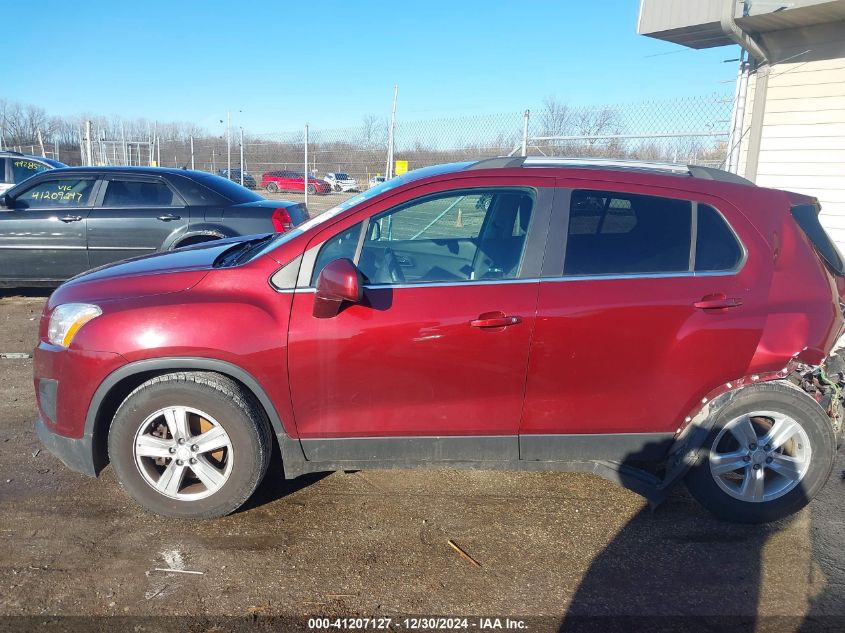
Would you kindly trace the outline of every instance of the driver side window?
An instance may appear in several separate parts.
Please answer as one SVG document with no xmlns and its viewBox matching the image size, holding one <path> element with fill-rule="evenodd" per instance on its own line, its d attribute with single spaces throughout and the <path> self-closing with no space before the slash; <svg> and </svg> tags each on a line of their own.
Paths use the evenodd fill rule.
<svg viewBox="0 0 845 633">
<path fill-rule="evenodd" d="M 20 194 L 16 196 L 12 206 L 17 209 L 62 207 L 75 207 L 86 206 L 96 181 L 92 178 L 58 178 L 42 181 Z"/>
<path fill-rule="evenodd" d="M 533 205 L 533 195 L 527 191 L 508 189 L 477 189 L 427 196 L 370 218 L 357 265 L 370 284 L 408 284 L 514 278 L 518 275 Z"/>
</svg>

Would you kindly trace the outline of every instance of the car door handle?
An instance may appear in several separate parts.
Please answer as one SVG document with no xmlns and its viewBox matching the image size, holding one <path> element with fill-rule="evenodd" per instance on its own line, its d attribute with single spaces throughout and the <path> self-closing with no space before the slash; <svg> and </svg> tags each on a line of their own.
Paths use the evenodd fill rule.
<svg viewBox="0 0 845 633">
<path fill-rule="evenodd" d="M 480 328 L 495 328 L 512 326 L 521 322 L 521 317 L 517 316 L 507 316 L 500 312 L 496 313 L 485 313 L 481 315 L 477 319 L 470 321 L 470 326 Z"/>
<path fill-rule="evenodd" d="M 728 297 L 722 293 L 716 293 L 704 296 L 701 300 L 697 301 L 693 304 L 695 308 L 706 310 L 711 310 L 724 309 L 738 307 L 742 305 L 742 301 L 740 298 Z"/>
<path fill-rule="evenodd" d="M 65 223 L 75 222 L 83 220 L 82 216 L 74 215 L 66 215 L 58 218 L 61 221 Z"/>
<path fill-rule="evenodd" d="M 159 220 L 167 222 L 175 220 L 180 220 L 181 216 L 168 213 L 169 214 L 165 214 L 158 216 Z"/>
</svg>

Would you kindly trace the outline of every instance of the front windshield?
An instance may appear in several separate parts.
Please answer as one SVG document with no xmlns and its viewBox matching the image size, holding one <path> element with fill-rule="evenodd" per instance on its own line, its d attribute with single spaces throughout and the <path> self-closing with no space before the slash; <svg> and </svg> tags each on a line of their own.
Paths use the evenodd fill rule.
<svg viewBox="0 0 845 633">
<path fill-rule="evenodd" d="M 350 176 L 348 174 L 344 173 L 335 173 L 335 178 L 339 180 L 349 180 Z"/>
</svg>

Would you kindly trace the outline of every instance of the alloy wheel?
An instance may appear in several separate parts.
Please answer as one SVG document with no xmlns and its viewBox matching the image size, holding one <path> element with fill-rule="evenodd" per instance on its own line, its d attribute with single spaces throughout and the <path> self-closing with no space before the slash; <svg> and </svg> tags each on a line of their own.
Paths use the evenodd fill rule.
<svg viewBox="0 0 845 633">
<path fill-rule="evenodd" d="M 709 459 L 710 472 L 717 485 L 730 496 L 741 501 L 756 503 L 768 502 L 786 495 L 800 483 L 809 468 L 812 456 L 810 443 L 806 432 L 798 422 L 788 415 L 771 411 L 758 411 L 742 415 L 732 420 L 722 428 L 712 443 Z"/>
<path fill-rule="evenodd" d="M 136 465 L 145 482 L 162 495 L 179 500 L 199 500 L 215 494 L 226 482 L 231 474 L 234 456 L 231 441 L 226 431 L 214 418 L 200 410 L 183 406 L 173 406 L 161 409 L 147 417 L 136 432 L 133 444 L 133 454 Z"/>
</svg>

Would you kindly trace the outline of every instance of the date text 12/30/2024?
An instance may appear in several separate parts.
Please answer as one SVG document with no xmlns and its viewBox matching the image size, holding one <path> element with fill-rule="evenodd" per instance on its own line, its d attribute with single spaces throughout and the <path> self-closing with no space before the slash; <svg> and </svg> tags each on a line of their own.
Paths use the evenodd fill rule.
<svg viewBox="0 0 845 633">
<path fill-rule="evenodd" d="M 308 628 L 314 630 L 390 630 L 401 629 L 426 631 L 435 630 L 528 630 L 525 620 L 507 618 L 489 617 L 465 618 L 461 617 L 419 617 L 397 618 L 376 617 L 372 618 L 364 617 L 334 618 L 317 617 L 308 619 Z"/>
</svg>

